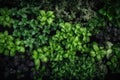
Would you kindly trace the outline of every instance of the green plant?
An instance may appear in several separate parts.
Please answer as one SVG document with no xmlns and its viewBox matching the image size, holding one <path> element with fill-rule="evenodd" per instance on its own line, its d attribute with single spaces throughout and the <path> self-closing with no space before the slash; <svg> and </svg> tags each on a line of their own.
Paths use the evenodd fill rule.
<svg viewBox="0 0 120 80">
<path fill-rule="evenodd" d="M 105 47 L 100 46 L 95 42 L 93 42 L 92 49 L 90 51 L 90 55 L 99 61 L 100 61 L 105 57 L 109 59 L 110 54 L 111 56 L 112 50 L 112 46 L 113 44 L 109 42 L 105 43 L 108 44 L 106 46 L 106 50 Z"/>
<path fill-rule="evenodd" d="M 82 48 L 86 45 L 85 44 L 89 42 L 89 38 L 91 35 L 92 34 L 88 31 L 87 30 L 87 29 L 80 26 L 80 24 L 73 24 L 66 22 L 60 22 L 59 25 L 59 29 L 61 30 L 57 30 L 55 35 L 52 36 L 51 40 L 49 40 L 48 45 L 49 46 L 44 45 L 46 46 L 42 46 L 32 52 L 34 53 L 32 54 L 37 68 L 37 70 L 40 66 L 40 62 L 47 62 L 48 60 L 51 61 L 62 61 L 64 58 L 69 59 L 74 59 L 75 57 L 76 51 L 79 50 L 83 52 L 87 51 L 86 50 L 86 48 Z"/>
<path fill-rule="evenodd" d="M 101 29 L 102 28 L 106 27 L 106 20 L 98 15 L 98 16 L 89 20 L 87 24 L 91 33 L 94 35 L 99 33 Z"/>
<path fill-rule="evenodd" d="M 77 50 L 81 50 L 82 49 L 82 45 L 83 45 L 88 42 L 89 42 L 90 38 L 89 38 L 91 35 L 91 33 L 87 30 L 88 29 L 80 26 L 82 25 L 78 24 L 73 24 L 66 22 L 65 23 L 63 22 L 59 24 L 61 29 L 61 30 L 56 32 L 56 35 L 52 37 L 52 41 L 53 39 L 56 43 L 57 42 L 61 43 L 62 40 L 62 46 L 63 44 L 66 50 L 70 49 L 68 50 L 74 50 L 72 51 Z"/>
<path fill-rule="evenodd" d="M 0 8 L 0 25 L 2 25 L 4 27 L 11 27 L 13 22 L 13 20 L 10 15 L 12 11 L 13 10 L 10 10 L 6 8 Z"/>
<path fill-rule="evenodd" d="M 14 20 L 15 23 L 13 25 L 14 30 L 13 32 L 13 36 L 16 37 L 22 38 L 24 41 L 25 47 L 29 49 L 29 51 L 32 51 L 32 49 L 35 49 L 39 47 L 40 46 L 47 44 L 48 39 L 49 41 L 49 36 L 53 36 L 50 33 L 56 29 L 53 21 L 55 16 L 54 15 L 52 11 L 48 11 L 46 12 L 43 10 L 39 10 L 39 8 L 35 7 L 37 8 L 33 8 L 28 7 L 24 8 L 23 8 L 17 11 L 16 14 L 13 15 L 16 16 Z M 30 14 L 31 16 L 31 17 L 29 16 Z"/>
<path fill-rule="evenodd" d="M 71 0 L 64 0 L 60 2 L 56 1 L 55 6 L 55 13 L 57 18 L 61 18 L 65 20 L 66 21 L 71 21 L 76 23 L 76 22 L 80 23 L 78 22 L 82 22 L 84 23 L 80 25 L 83 25 L 87 23 L 84 21 L 87 21 L 92 18 L 96 16 L 96 12 L 93 10 L 92 9 L 92 8 L 94 5 L 95 4 L 94 1 L 90 1 L 86 0 L 85 1 L 81 0 L 75 0 L 77 1 Z M 64 6 L 61 6 L 62 5 Z"/>
<path fill-rule="evenodd" d="M 97 68 L 96 67 L 95 63 L 93 62 L 92 61 L 90 58 L 86 58 L 85 56 L 80 56 L 82 57 L 75 57 L 74 60 L 71 60 L 65 59 L 59 62 L 51 62 L 51 70 L 52 68 L 51 72 L 52 70 L 50 77 L 49 75 L 50 79 L 58 79 L 63 80 L 67 79 L 71 80 L 75 79 L 76 80 L 85 80 L 89 79 L 92 80 L 96 75 Z"/>
<path fill-rule="evenodd" d="M 119 1 L 118 0 L 114 1 L 110 0 L 105 0 L 107 1 L 105 6 L 99 10 L 99 14 L 101 14 L 109 24 L 109 26 L 113 26 L 118 27 L 120 26 L 120 22 L 119 24 L 120 20 L 120 14 L 119 16 L 120 12 L 120 8 Z"/>
<path fill-rule="evenodd" d="M 101 77 L 102 75 L 102 79 L 109 69 L 115 72 L 119 71 L 120 66 L 119 63 L 120 57 L 119 52 L 120 52 L 119 48 L 120 46 L 115 44 L 111 41 L 115 41 L 119 43 L 119 39 L 114 38 L 112 37 L 112 40 L 108 39 L 108 38 L 114 35 L 119 35 L 119 29 L 115 27 L 114 31 L 113 28 L 108 28 L 106 27 L 113 26 L 119 26 L 119 10 L 114 9 L 115 7 L 119 8 L 119 5 L 117 4 L 113 6 L 112 3 L 106 4 L 110 6 L 106 12 L 106 5 L 102 8 L 97 11 L 92 10 L 91 6 L 94 6 L 94 1 L 89 4 L 89 0 L 85 0 L 85 2 L 81 0 L 65 0 L 61 1 L 59 0 L 57 1 L 53 0 L 47 1 L 49 0 L 42 0 L 37 2 L 42 2 L 40 3 L 36 3 L 37 1 L 33 0 L 35 5 L 39 5 L 39 7 L 34 7 L 34 5 L 29 5 L 28 3 L 26 7 L 22 7 L 26 5 L 27 4 L 22 0 L 19 2 L 23 1 L 19 7 L 10 9 L 6 8 L 1 8 L 0 11 L 0 26 L 8 27 L 12 27 L 12 32 L 10 32 L 8 28 L 2 28 L 3 30 L 0 34 L 0 54 L 9 55 L 14 57 L 15 53 L 20 52 L 24 53 L 25 52 L 29 53 L 32 57 L 34 61 L 35 67 L 33 70 L 38 72 L 38 74 L 34 76 L 34 79 L 40 80 L 45 79 L 43 78 L 47 76 L 50 79 L 62 79 L 60 80 L 67 79 L 71 80 L 73 79 L 80 80 L 84 80 L 88 79 L 92 80 L 97 77 Z M 100 39 L 103 39 L 102 43 L 94 39 L 91 39 L 91 36 L 97 36 L 102 29 L 108 29 L 108 33 L 107 31 L 106 34 L 113 32 L 110 36 L 107 36 L 103 33 L 99 35 L 104 35 L 106 39 L 105 40 L 100 37 Z M 12 34 L 7 34 L 9 33 L 7 31 L 8 31 Z M 25 2 L 29 1 L 30 0 L 26 0 Z M 8 30 L 6 31 L 4 32 L 4 30 Z M 75 7 L 70 7 L 73 6 Z"/>
<path fill-rule="evenodd" d="M 112 49 L 113 51 L 111 56 L 106 63 L 106 65 L 108 65 L 110 70 L 113 71 L 111 73 L 117 72 L 120 73 L 120 69 L 119 71 L 120 67 L 119 63 L 120 64 L 119 60 L 120 58 L 120 53 L 119 55 L 120 51 L 119 46 L 120 48 L 119 44 L 117 45 L 113 45 Z"/>
<path fill-rule="evenodd" d="M 54 20 L 55 17 L 53 11 L 49 11 L 45 12 L 44 10 L 40 10 L 39 15 L 37 18 L 38 21 L 40 21 L 40 25 L 42 26 L 47 25 L 47 26 L 52 24 Z"/>
<path fill-rule="evenodd" d="M 33 55 L 32 56 L 34 60 L 36 67 L 36 69 L 39 69 L 40 65 L 41 60 L 43 62 L 47 62 L 48 60 L 46 56 L 47 55 L 43 53 L 45 52 L 40 48 L 38 49 L 33 51 Z M 44 50 L 48 50 L 45 46 L 44 49 Z"/>
<path fill-rule="evenodd" d="M 7 31 L 3 32 L 5 33 L 0 33 L 0 53 L 6 55 L 14 56 L 16 52 L 25 52 L 25 50 L 24 46 L 23 41 L 22 41 L 18 39 L 13 39 L 15 38 L 10 35 L 9 36 Z"/>
</svg>

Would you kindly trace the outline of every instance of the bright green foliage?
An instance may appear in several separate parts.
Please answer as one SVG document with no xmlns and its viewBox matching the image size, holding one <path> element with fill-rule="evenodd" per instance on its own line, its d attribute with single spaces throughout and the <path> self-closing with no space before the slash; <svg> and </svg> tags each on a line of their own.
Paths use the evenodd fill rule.
<svg viewBox="0 0 120 80">
<path fill-rule="evenodd" d="M 10 16 L 12 10 L 10 10 L 6 8 L 0 8 L 0 25 L 3 25 L 3 27 L 11 27 L 11 26 L 13 22 L 13 20 Z"/>
<path fill-rule="evenodd" d="M 88 42 L 89 42 L 89 41 L 91 34 L 86 28 L 81 27 L 81 25 L 79 24 L 73 24 L 66 22 L 58 24 L 60 25 L 61 30 L 56 32 L 56 35 L 53 36 L 52 39 L 54 42 L 59 43 L 63 46 L 64 46 L 64 49 L 67 50 L 74 51 L 78 50 L 82 50 L 82 46 Z"/>
<path fill-rule="evenodd" d="M 57 30 L 55 35 L 51 37 L 53 38 L 50 41 L 49 39 L 48 45 L 50 46 L 45 46 L 41 47 L 36 50 L 33 51 L 33 57 L 37 66 L 39 65 L 40 61 L 45 62 L 49 61 L 47 60 L 52 61 L 60 61 L 64 59 L 62 58 L 74 59 L 76 51 L 79 50 L 84 52 L 84 48 L 83 48 L 86 43 L 89 42 L 89 38 L 91 35 L 92 34 L 88 31 L 87 30 L 87 29 L 80 26 L 80 24 L 73 24 L 66 22 L 63 22 L 59 23 L 59 26 L 60 30 Z M 38 64 L 38 60 L 40 60 L 39 62 Z"/>
<path fill-rule="evenodd" d="M 39 49 L 33 51 L 33 55 L 32 56 L 34 60 L 36 67 L 36 69 L 39 69 L 40 65 L 41 60 L 43 62 L 47 62 L 48 60 L 46 56 L 50 54 L 45 54 L 44 51 L 49 49 L 46 48 L 45 46 L 44 49 L 39 48 Z"/>
<path fill-rule="evenodd" d="M 39 16 L 37 18 L 38 21 L 40 21 L 40 25 L 42 26 L 47 25 L 51 25 L 53 22 L 55 17 L 53 13 L 53 11 L 49 11 L 45 12 L 44 10 L 40 10 L 39 12 Z"/>
<path fill-rule="evenodd" d="M 77 56 L 74 60 L 70 60 L 66 59 L 56 63 L 57 62 L 52 62 L 51 66 L 52 68 L 52 75 L 53 75 L 55 76 L 50 76 L 51 79 L 65 79 L 74 80 L 72 79 L 79 80 L 84 80 L 91 79 L 96 76 L 96 72 L 97 68 L 95 66 L 94 62 L 91 62 L 93 61 L 89 58 L 85 58 L 85 56 L 82 56 L 78 58 Z"/>
<path fill-rule="evenodd" d="M 112 47 L 111 49 L 112 46 L 110 42 L 107 42 L 107 47 L 106 45 L 107 49 L 103 48 L 105 47 L 99 46 L 95 41 L 92 46 L 92 49 L 90 51 L 90 55 L 95 58 L 99 61 L 103 59 L 105 57 L 109 58 L 109 57 L 112 52 Z"/>
<path fill-rule="evenodd" d="M 40 74 L 35 76 L 35 80 L 42 80 L 42 77 L 48 76 L 51 80 L 55 79 L 76 80 L 88 80 L 86 79 L 94 80 L 92 79 L 98 76 L 104 75 L 107 71 L 106 67 L 109 67 L 114 73 L 114 71 L 118 72 L 120 67 L 119 62 L 120 54 L 119 43 L 117 47 L 114 43 L 107 41 L 109 42 L 103 42 L 103 44 L 102 45 L 91 39 L 91 36 L 95 35 L 99 32 L 101 28 L 106 27 L 106 21 L 110 24 L 107 26 L 110 26 L 114 20 L 118 23 L 116 24 L 118 27 L 119 18 L 118 13 L 119 15 L 119 10 L 114 13 L 118 15 L 116 16 L 108 9 L 108 14 L 105 10 L 106 7 L 102 9 L 99 10 L 97 16 L 95 17 L 94 11 L 90 10 L 92 9 L 87 7 L 82 8 L 83 3 L 81 4 L 80 5 L 81 1 L 76 1 L 77 5 L 76 6 L 73 2 L 68 6 L 66 7 L 69 1 L 67 2 L 64 0 L 59 5 L 55 5 L 55 11 L 52 7 L 54 7 L 50 5 L 50 7 L 46 6 L 49 4 L 44 5 L 45 7 L 44 8 L 38 7 L 34 7 L 29 5 L 26 7 L 18 9 L 19 8 L 8 9 L 6 8 L 0 9 L 0 25 L 3 26 L 7 27 L 11 27 L 11 34 L 8 34 L 9 30 L 4 32 L 4 31 L 0 33 L 0 54 L 3 54 L 13 56 L 18 52 L 29 52 L 33 59 L 34 60 L 35 68 L 34 70 L 37 70 Z M 73 10 L 70 9 L 70 5 L 74 5 L 76 7 L 71 7 Z M 51 72 L 47 73 L 46 72 L 49 68 Z M 47 2 L 51 2 L 54 0 L 50 1 L 47 0 L 44 2 L 49 1 Z M 63 10 L 68 10 L 67 9 L 71 11 L 65 11 Z M 104 58 L 105 59 L 107 60 L 103 62 Z M 87 21 L 84 25 L 84 21 Z M 61 4 L 65 4 L 63 5 L 61 7 Z M 113 5 L 111 8 L 113 9 Z M 83 21 L 83 23 L 81 22 L 79 21 Z M 48 66 L 44 65 L 47 64 Z"/>
<path fill-rule="evenodd" d="M 28 8 L 23 8 L 17 11 L 15 15 L 13 16 L 16 16 L 20 19 L 15 19 L 15 23 L 13 25 L 14 30 L 13 35 L 13 36 L 21 38 L 24 40 L 25 47 L 28 48 L 29 48 L 30 52 L 33 48 L 38 48 L 40 46 L 47 44 L 48 38 L 49 40 L 50 32 L 51 34 L 53 30 L 54 32 L 56 25 L 55 27 L 53 21 L 55 16 L 54 15 L 52 11 L 48 11 L 46 12 L 43 10 L 39 10 L 39 8 L 35 7 L 37 8 L 33 8 L 27 7 Z M 31 19 L 27 18 L 30 17 L 27 15 L 31 15 Z"/>
<path fill-rule="evenodd" d="M 0 53 L 3 54 L 7 55 L 14 56 L 16 52 L 25 52 L 25 47 L 24 49 L 23 41 L 18 40 L 20 39 L 14 39 L 10 34 L 9 36 L 7 31 L 3 32 L 5 33 L 0 33 Z"/>
</svg>

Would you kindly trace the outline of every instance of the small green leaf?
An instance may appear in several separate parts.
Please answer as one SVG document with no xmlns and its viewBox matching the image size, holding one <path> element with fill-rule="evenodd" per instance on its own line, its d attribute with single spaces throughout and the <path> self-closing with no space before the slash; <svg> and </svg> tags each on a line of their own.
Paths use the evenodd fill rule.
<svg viewBox="0 0 120 80">
<path fill-rule="evenodd" d="M 47 23 L 44 22 L 41 22 L 40 25 L 43 26 Z"/>
<path fill-rule="evenodd" d="M 2 39 L 1 41 L 0 39 L 0 43 L 5 43 L 5 39 Z"/>
<path fill-rule="evenodd" d="M 40 53 L 42 53 L 43 52 L 41 48 L 39 48 L 36 50 Z"/>
<path fill-rule="evenodd" d="M 47 57 L 44 56 L 42 59 L 43 62 L 47 62 L 48 61 Z"/>
<path fill-rule="evenodd" d="M 64 55 L 64 58 L 68 58 L 69 56 L 66 52 Z"/>
<path fill-rule="evenodd" d="M 95 57 L 96 55 L 97 54 L 93 51 L 90 52 L 92 57 Z"/>
<path fill-rule="evenodd" d="M 106 42 L 108 46 L 108 48 L 110 48 L 114 45 L 112 43 L 108 41 L 109 42 Z"/>
<path fill-rule="evenodd" d="M 8 35 L 8 31 L 5 31 L 4 34 L 6 37 Z"/>
<path fill-rule="evenodd" d="M 108 54 L 112 53 L 112 49 L 108 49 L 107 51 L 107 55 Z"/>
<path fill-rule="evenodd" d="M 6 18 L 7 23 L 8 22 L 10 21 L 10 17 L 8 15 Z"/>
<path fill-rule="evenodd" d="M 111 21 L 113 18 L 111 14 L 107 14 L 108 19 Z"/>
<path fill-rule="evenodd" d="M 97 55 L 97 59 L 100 60 L 101 60 L 101 56 L 99 55 Z"/>
<path fill-rule="evenodd" d="M 14 56 L 15 54 L 15 49 L 11 49 L 10 52 L 10 56 Z"/>
<path fill-rule="evenodd" d="M 33 53 L 33 55 L 32 55 L 34 59 L 38 59 L 38 54 L 36 50 L 34 50 Z"/>
<path fill-rule="evenodd" d="M 25 52 L 25 48 L 24 47 L 20 47 L 20 51 L 19 49 L 20 52 Z"/>
<path fill-rule="evenodd" d="M 39 59 L 35 59 L 34 61 L 36 66 L 37 71 L 38 70 L 40 66 L 40 60 Z"/>
<path fill-rule="evenodd" d="M 53 20 L 52 18 L 48 18 L 47 20 L 48 24 L 52 24 Z"/>
<path fill-rule="evenodd" d="M 45 47 L 43 49 L 44 52 L 48 51 L 48 49 L 49 48 Z"/>
<path fill-rule="evenodd" d="M 66 22 L 65 25 L 67 27 L 71 27 L 71 24 L 68 22 Z"/>
<path fill-rule="evenodd" d="M 43 22 L 45 22 L 47 19 L 48 18 L 44 16 L 42 17 L 41 17 L 40 21 Z"/>
<path fill-rule="evenodd" d="M 97 43 L 95 41 L 93 44 L 93 48 L 95 51 L 99 51 L 99 48 Z"/>
<path fill-rule="evenodd" d="M 61 26 L 59 27 L 65 28 L 65 24 L 63 23 L 58 24 Z"/>
<path fill-rule="evenodd" d="M 48 17 L 49 17 L 53 15 L 53 11 L 47 11 L 47 13 L 46 13 Z"/>
<path fill-rule="evenodd" d="M 15 44 L 18 45 L 22 44 L 21 43 L 21 41 L 17 40 L 16 40 Z"/>
<path fill-rule="evenodd" d="M 41 16 L 45 16 L 46 14 L 44 10 L 40 10 L 40 14 Z"/>
</svg>

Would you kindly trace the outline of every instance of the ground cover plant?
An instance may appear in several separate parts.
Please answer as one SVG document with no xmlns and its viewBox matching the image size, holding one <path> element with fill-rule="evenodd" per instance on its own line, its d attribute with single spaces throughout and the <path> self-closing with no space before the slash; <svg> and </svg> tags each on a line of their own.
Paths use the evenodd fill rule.
<svg viewBox="0 0 120 80">
<path fill-rule="evenodd" d="M 120 17 L 120 7 L 119 0 L 79 0 L 24 0 L 14 0 L 10 1 L 6 0 L 0 6 L 0 80 L 20 80 L 24 79 L 35 80 L 115 80 L 120 79 L 118 76 L 120 75 Z"/>
</svg>

